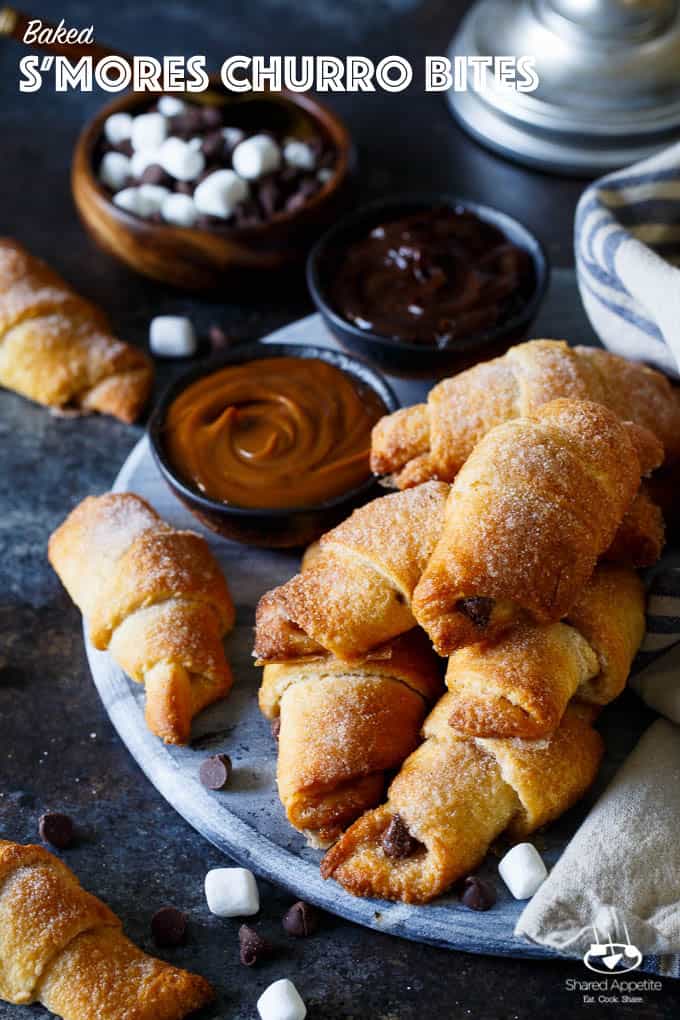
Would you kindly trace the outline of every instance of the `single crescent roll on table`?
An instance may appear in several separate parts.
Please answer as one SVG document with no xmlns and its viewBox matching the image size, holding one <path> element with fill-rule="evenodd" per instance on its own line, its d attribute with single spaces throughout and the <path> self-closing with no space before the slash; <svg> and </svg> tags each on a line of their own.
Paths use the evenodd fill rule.
<svg viewBox="0 0 680 1020">
<path fill-rule="evenodd" d="M 0 998 L 12 1004 L 40 1003 L 65 1020 L 179 1020 L 210 1002 L 215 997 L 211 986 L 203 978 L 170 965 L 141 951 L 123 934 L 120 920 L 103 902 L 84 890 L 69 867 L 43 847 L 0 841 Z"/>
<path fill-rule="evenodd" d="M 351 821 L 383 798 L 387 771 L 396 769 L 418 744 L 420 729 L 428 708 L 442 694 L 443 661 L 436 656 L 423 632 L 415 629 L 386 645 L 381 659 L 370 659 L 350 665 L 331 657 L 266 665 L 259 694 L 260 709 L 268 719 L 279 719 L 277 780 L 279 795 L 292 825 L 305 832 L 312 845 L 329 845 Z"/>
<path fill-rule="evenodd" d="M 411 605 L 411 596 L 442 531 L 445 505 L 450 487 L 443 483 L 433 482 L 410 491 L 380 497 L 355 511 L 348 519 L 322 537 L 305 558 L 302 571 L 285 584 L 265 594 L 258 605 L 256 619 L 255 654 L 261 662 L 274 662 L 319 655 L 328 652 L 345 661 L 360 661 L 372 650 L 415 626 Z"/>
<path fill-rule="evenodd" d="M 38 403 L 59 409 L 106 413 L 130 423 L 137 419 L 148 399 L 153 381 L 152 363 L 142 351 L 115 338 L 102 311 L 81 297 L 41 260 L 33 256 L 19 243 L 9 238 L 0 238 L 0 384 Z"/>
<path fill-rule="evenodd" d="M 651 430 L 663 445 L 667 460 L 680 459 L 680 396 L 662 373 L 597 348 L 569 346 L 558 340 L 535 340 L 512 347 L 504 356 L 479 364 L 437 384 L 430 392 L 427 403 L 415 405 L 382 418 L 373 429 L 371 463 L 374 473 L 391 476 L 397 488 L 407 488 L 432 479 L 452 482 L 477 443 L 494 427 L 510 419 L 531 414 L 543 404 L 560 397 L 602 403 L 624 420 L 630 420 Z"/>
<path fill-rule="evenodd" d="M 451 694 L 444 694 L 424 724 L 425 742 L 407 759 L 389 788 L 387 802 L 358 818 L 326 855 L 320 868 L 324 878 L 332 877 L 354 895 L 417 903 L 428 902 L 478 867 L 493 841 L 505 831 L 512 839 L 521 839 L 561 815 L 581 797 L 595 778 L 603 750 L 601 737 L 591 726 L 592 710 L 585 706 L 569 706 L 558 728 L 548 737 L 535 741 L 464 738 L 450 727 Z"/>
<path fill-rule="evenodd" d="M 622 692 L 645 629 L 643 584 L 633 570 L 610 564 L 600 564 L 564 621 L 545 625 L 523 622 L 493 642 L 483 642 L 458 649 L 449 659 L 446 680 L 450 693 L 450 723 L 456 731 L 470 736 L 536 739 L 549 733 L 557 727 L 571 698 L 600 706 L 609 703 Z"/>
<path fill-rule="evenodd" d="M 132 493 L 111 494 L 85 498 L 50 537 L 48 553 L 50 562 L 75 603 L 87 619 L 90 639 L 96 648 L 108 651 L 128 675 L 146 686 L 146 720 L 150 730 L 170 744 L 188 742 L 192 718 L 205 707 L 227 694 L 233 681 L 224 653 L 222 637 L 234 624 L 234 606 L 223 575 L 204 538 L 192 532 L 179 531 L 164 523 L 147 502 Z"/>
<path fill-rule="evenodd" d="M 540 623 L 557 622 L 569 612 L 594 570 L 598 558 L 609 548 L 640 484 L 642 470 L 653 467 L 654 451 L 661 457 L 661 447 L 648 431 L 625 423 L 601 404 L 558 399 L 541 407 L 533 416 L 511 420 L 488 433 L 473 451 L 450 489 L 442 535 L 413 594 L 412 607 L 416 620 L 429 635 L 438 654 L 447 655 L 466 644 L 496 639 L 500 633 L 522 620 Z"/>
</svg>

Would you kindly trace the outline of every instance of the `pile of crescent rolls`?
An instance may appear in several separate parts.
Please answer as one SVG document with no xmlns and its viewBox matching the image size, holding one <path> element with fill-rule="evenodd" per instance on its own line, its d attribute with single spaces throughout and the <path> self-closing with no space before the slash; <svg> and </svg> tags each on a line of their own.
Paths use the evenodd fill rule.
<svg viewBox="0 0 680 1020">
<path fill-rule="evenodd" d="M 372 467 L 398 490 L 363 506 L 306 552 L 300 573 L 259 600 L 254 653 L 264 668 L 259 704 L 278 732 L 278 787 L 289 821 L 314 843 L 329 848 L 320 868 L 354 894 L 414 902 L 429 901 L 476 868 L 497 836 L 521 838 L 559 816 L 586 791 L 596 774 L 604 746 L 592 723 L 600 708 L 621 693 L 644 632 L 644 589 L 635 569 L 655 562 L 663 546 L 663 519 L 643 480 L 664 462 L 680 459 L 680 399 L 663 375 L 600 350 L 570 347 L 559 341 L 532 341 L 436 385 L 426 402 L 385 417 L 373 431 Z"/>
</svg>

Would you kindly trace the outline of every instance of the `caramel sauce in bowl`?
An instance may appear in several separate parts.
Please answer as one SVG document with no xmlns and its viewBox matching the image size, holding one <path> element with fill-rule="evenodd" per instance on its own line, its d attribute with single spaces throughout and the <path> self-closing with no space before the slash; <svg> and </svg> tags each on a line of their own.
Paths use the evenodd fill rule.
<svg viewBox="0 0 680 1020">
<path fill-rule="evenodd" d="M 192 370 L 172 385 L 155 410 L 148 428 L 151 444 L 158 467 L 173 491 L 203 523 L 224 535 L 246 543 L 274 547 L 300 546 L 313 540 L 378 491 L 369 467 L 370 431 L 377 420 L 400 405 L 382 376 L 362 361 L 330 349 L 289 344 L 258 344 L 238 347 Z"/>
</svg>

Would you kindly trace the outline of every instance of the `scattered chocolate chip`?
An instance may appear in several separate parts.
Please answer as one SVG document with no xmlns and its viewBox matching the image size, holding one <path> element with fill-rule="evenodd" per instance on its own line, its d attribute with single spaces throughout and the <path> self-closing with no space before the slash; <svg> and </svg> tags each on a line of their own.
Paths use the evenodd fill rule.
<svg viewBox="0 0 680 1020">
<path fill-rule="evenodd" d="M 467 907 L 472 910 L 481 911 L 485 911 L 491 908 L 496 902 L 496 892 L 492 885 L 488 882 L 476 876 L 470 876 L 465 879 L 463 891 L 461 897 L 461 902 Z"/>
<path fill-rule="evenodd" d="M 175 191 L 181 194 L 192 196 L 195 188 L 193 182 L 177 181 L 175 185 Z"/>
<path fill-rule="evenodd" d="M 271 943 L 260 935 L 256 930 L 249 926 L 244 924 L 239 929 L 240 960 L 243 965 L 248 966 L 253 966 L 262 960 L 271 956 L 273 952 L 273 947 Z"/>
<path fill-rule="evenodd" d="M 129 138 L 124 140 L 111 147 L 116 151 L 130 158 L 133 154 L 133 148 L 131 140 Z"/>
<path fill-rule="evenodd" d="M 281 721 L 280 717 L 277 717 L 272 720 L 271 725 L 271 730 L 273 738 L 278 742 L 280 734 L 281 726 Z"/>
<path fill-rule="evenodd" d="M 282 920 L 282 926 L 288 934 L 298 938 L 307 937 L 315 933 L 319 925 L 319 918 L 318 911 L 311 905 L 303 901 L 298 901 L 287 911 Z"/>
<path fill-rule="evenodd" d="M 216 128 L 222 126 L 222 111 L 220 107 L 216 106 L 206 106 L 201 109 L 201 121 L 204 126 L 210 128 Z"/>
<path fill-rule="evenodd" d="M 70 817 L 62 813 L 56 812 L 47 812 L 39 818 L 39 833 L 42 840 L 59 849 L 67 849 L 74 841 L 74 826 Z"/>
<path fill-rule="evenodd" d="M 318 191 L 320 186 L 316 178 L 305 178 L 300 184 L 299 188 L 287 199 L 285 206 L 287 212 L 295 211 L 301 208 L 312 195 Z"/>
<path fill-rule="evenodd" d="M 489 622 L 495 602 L 493 598 L 487 597 L 471 597 L 460 599 L 456 604 L 456 609 L 466 616 L 479 628 L 485 628 Z"/>
<path fill-rule="evenodd" d="M 225 144 L 225 140 L 220 130 L 206 135 L 203 139 L 201 149 L 204 155 L 208 161 L 216 160 L 223 155 Z"/>
<path fill-rule="evenodd" d="M 141 182 L 156 185 L 163 185 L 167 183 L 169 178 L 161 166 L 157 164 L 151 164 L 145 168 L 140 178 Z"/>
<path fill-rule="evenodd" d="M 382 837 L 382 846 L 386 855 L 394 859 L 404 859 L 413 855 L 421 844 L 411 834 L 399 814 L 395 814 Z"/>
<path fill-rule="evenodd" d="M 280 206 L 281 202 L 281 190 L 279 184 L 274 176 L 268 176 L 261 180 L 257 189 L 257 198 L 265 216 L 273 216 L 276 211 Z"/>
<path fill-rule="evenodd" d="M 186 941 L 187 929 L 187 920 L 186 915 L 175 907 L 168 906 L 160 909 L 155 913 L 151 921 L 151 928 L 154 941 L 158 947 L 172 947 L 182 945 Z"/>
<path fill-rule="evenodd" d="M 200 108 L 190 108 L 170 118 L 170 134 L 186 139 L 192 137 L 198 133 L 203 125 Z"/>
<path fill-rule="evenodd" d="M 234 211 L 234 224 L 238 227 L 245 227 L 254 225 L 262 222 L 262 215 L 258 206 L 252 199 L 248 199 L 237 206 Z"/>
<path fill-rule="evenodd" d="M 211 348 L 213 351 L 217 351 L 225 349 L 230 345 L 230 340 L 226 333 L 217 325 L 212 325 L 209 329 L 209 339 Z"/>
<path fill-rule="evenodd" d="M 199 777 L 202 784 L 209 789 L 214 790 L 221 790 L 227 785 L 232 771 L 232 763 L 230 757 L 226 754 L 219 754 L 207 758 L 201 763 L 199 771 Z"/>
</svg>

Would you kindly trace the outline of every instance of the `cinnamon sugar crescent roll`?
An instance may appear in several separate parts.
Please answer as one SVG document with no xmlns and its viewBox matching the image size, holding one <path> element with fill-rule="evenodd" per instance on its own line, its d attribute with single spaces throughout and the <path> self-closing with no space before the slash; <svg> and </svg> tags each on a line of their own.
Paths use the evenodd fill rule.
<svg viewBox="0 0 680 1020">
<path fill-rule="evenodd" d="M 84 412 L 95 411 L 112 415 L 129 424 L 137 419 L 148 399 L 153 381 L 153 365 L 142 351 L 115 338 L 102 311 L 81 297 L 41 260 L 33 256 L 19 243 L 9 238 L 0 238 L 0 384 L 38 403 L 60 409 L 74 409 Z"/>
<path fill-rule="evenodd" d="M 421 631 L 413 630 L 384 647 L 381 658 L 369 659 L 350 665 L 332 657 L 268 665 L 264 670 L 259 696 L 260 709 L 268 719 L 279 719 L 277 783 L 279 794 L 291 824 L 305 833 L 314 845 L 329 845 L 355 817 L 383 798 L 387 771 L 397 768 L 419 743 L 419 732 L 427 710 L 442 692 L 442 663 Z"/>
<path fill-rule="evenodd" d="M 479 866 L 493 841 L 506 831 L 512 839 L 521 839 L 561 815 L 581 797 L 595 778 L 603 750 L 602 739 L 589 723 L 593 712 L 586 706 L 569 706 L 558 728 L 548 737 L 534 741 L 463 738 L 450 727 L 451 694 L 445 694 L 427 719 L 424 728 L 425 742 L 407 759 L 389 788 L 387 802 L 358 818 L 326 855 L 320 868 L 324 878 L 333 878 L 354 895 L 422 903 L 432 900 Z"/>
<path fill-rule="evenodd" d="M 69 1020 L 179 1020 L 210 1002 L 215 996 L 211 987 L 202 977 L 177 968 L 144 953 L 123 935 L 120 919 L 101 901 L 84 890 L 69 867 L 43 847 L 0 841 L 0 998 L 12 1004 L 41 1003 L 56 1016 Z"/>
<path fill-rule="evenodd" d="M 91 642 L 100 650 L 108 650 L 127 674 L 145 685 L 147 726 L 168 743 L 187 743 L 193 717 L 205 707 L 228 693 L 233 679 L 223 650 L 222 637 L 234 624 L 234 606 L 223 575 L 204 538 L 192 532 L 179 531 L 164 523 L 146 501 L 131 493 L 113 494 L 86 498 L 50 537 L 48 554 L 50 562 L 75 603 L 87 619 Z"/>
<path fill-rule="evenodd" d="M 643 468 L 649 470 L 663 451 L 652 435 L 639 427 L 625 424 L 603 405 L 561 399 L 544 405 L 531 417 L 514 419 L 490 431 L 473 451 L 450 489 L 442 534 L 412 597 L 413 614 L 442 656 L 482 638 L 491 640 L 522 619 L 540 623 L 556 622 L 569 612 L 594 570 L 598 558 L 608 549 L 639 487 Z"/>
</svg>

